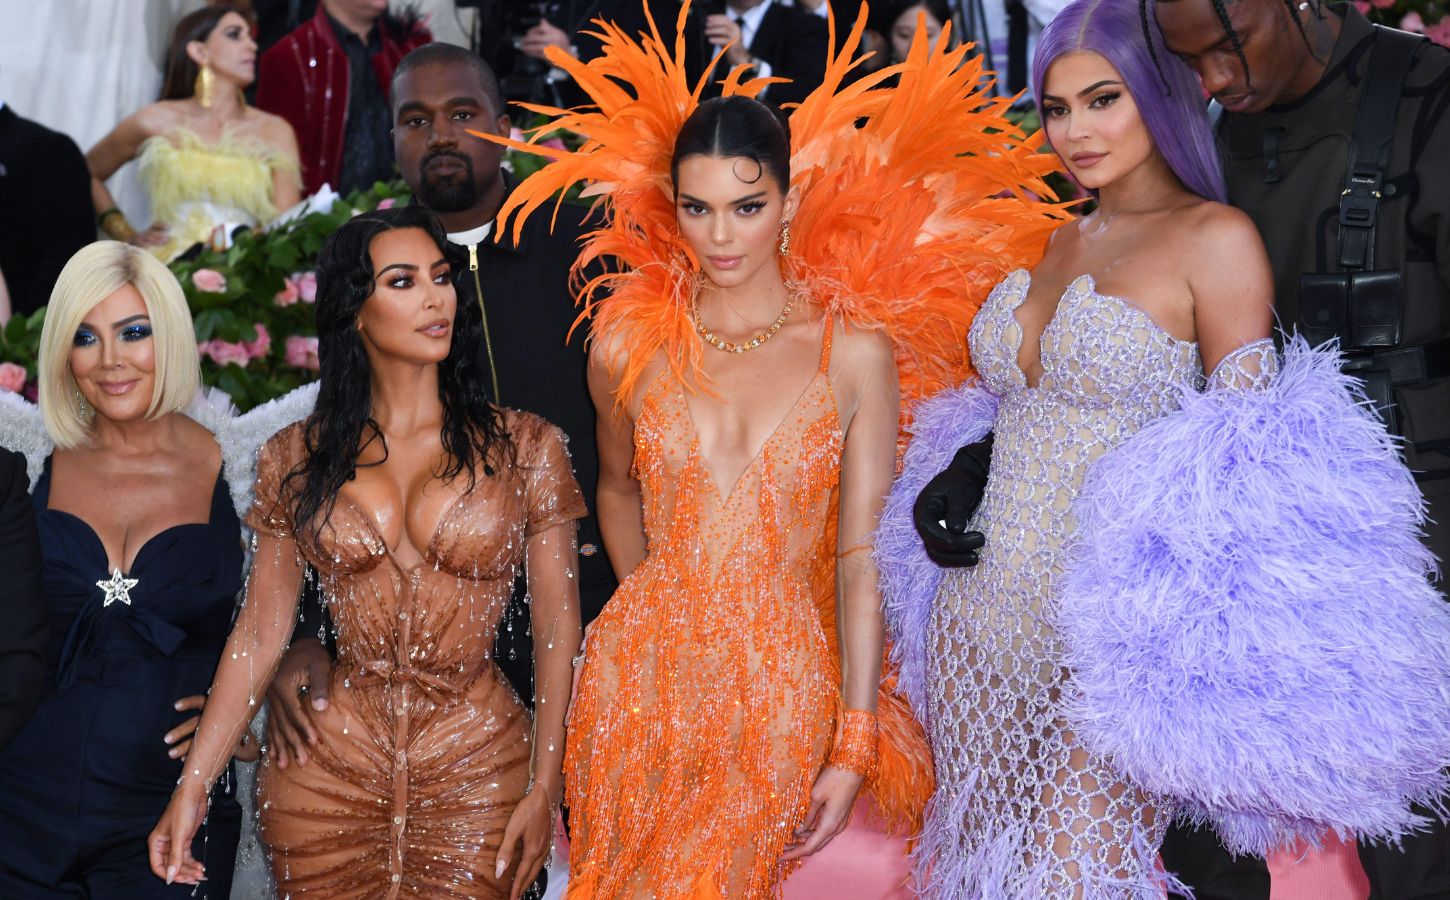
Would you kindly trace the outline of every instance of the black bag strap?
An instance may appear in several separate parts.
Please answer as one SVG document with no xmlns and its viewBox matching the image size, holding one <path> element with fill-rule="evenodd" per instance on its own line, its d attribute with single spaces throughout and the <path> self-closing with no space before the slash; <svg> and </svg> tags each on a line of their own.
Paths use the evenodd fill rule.
<svg viewBox="0 0 1450 900">
<path fill-rule="evenodd" d="M 1375 25 L 1374 40 L 1368 72 L 1348 156 L 1347 171 L 1339 205 L 1339 266 L 1344 271 L 1367 271 L 1374 268 L 1375 233 L 1381 196 L 1400 99 L 1408 72 L 1424 36 Z"/>
</svg>

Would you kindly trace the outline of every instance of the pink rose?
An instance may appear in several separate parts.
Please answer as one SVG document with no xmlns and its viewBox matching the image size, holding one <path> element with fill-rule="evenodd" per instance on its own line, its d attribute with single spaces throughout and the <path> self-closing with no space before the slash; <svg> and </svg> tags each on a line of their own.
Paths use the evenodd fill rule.
<svg viewBox="0 0 1450 900">
<path fill-rule="evenodd" d="M 318 338 L 293 335 L 287 338 L 284 343 L 285 363 L 290 366 L 315 371 L 319 369 L 318 352 Z"/>
<path fill-rule="evenodd" d="M 193 273 L 192 282 L 197 289 L 204 292 L 220 293 L 226 290 L 226 279 L 220 272 L 209 268 L 202 268 Z"/>
<path fill-rule="evenodd" d="M 1372 7 L 1380 9 L 1386 9 L 1393 6 L 1397 0 L 1370 0 Z"/>
<path fill-rule="evenodd" d="M 376 209 L 383 210 L 394 208 L 396 202 L 395 198 L 385 198 L 379 202 Z"/>
<path fill-rule="evenodd" d="M 294 305 L 301 298 L 296 284 L 290 277 L 284 279 L 284 286 L 274 297 L 274 301 L 276 305 L 283 307 Z"/>
<path fill-rule="evenodd" d="M 292 279 L 296 285 L 301 301 L 310 304 L 315 302 L 317 289 L 316 272 L 308 271 L 293 274 Z"/>
<path fill-rule="evenodd" d="M 262 323 L 253 323 L 258 336 L 252 341 L 242 343 L 250 358 L 257 358 L 264 357 L 270 348 L 271 340 L 269 333 Z"/>
<path fill-rule="evenodd" d="M 1353 0 L 1353 4 L 1361 14 L 1367 15 L 1372 9 L 1371 3 L 1366 0 Z"/>
<path fill-rule="evenodd" d="M 27 378 L 27 370 L 23 367 L 11 362 L 0 363 L 0 390 L 7 391 L 13 393 L 19 393 L 24 389 Z"/>
<path fill-rule="evenodd" d="M 1399 25 L 1400 29 L 1411 32 L 1420 34 L 1424 34 L 1426 27 L 1422 18 L 1418 12 L 1412 11 L 1405 15 Z"/>
<path fill-rule="evenodd" d="M 1442 46 L 1450 47 L 1450 13 L 1443 17 L 1435 25 L 1427 27 L 1423 33 L 1433 42 Z"/>
<path fill-rule="evenodd" d="M 567 149 L 562 139 L 558 137 L 551 137 L 540 142 L 539 146 L 552 148 L 562 151 Z"/>
<path fill-rule="evenodd" d="M 198 344 L 198 350 L 201 355 L 209 358 L 218 365 L 235 364 L 244 368 L 251 358 L 245 345 L 241 343 L 212 340 Z"/>
</svg>

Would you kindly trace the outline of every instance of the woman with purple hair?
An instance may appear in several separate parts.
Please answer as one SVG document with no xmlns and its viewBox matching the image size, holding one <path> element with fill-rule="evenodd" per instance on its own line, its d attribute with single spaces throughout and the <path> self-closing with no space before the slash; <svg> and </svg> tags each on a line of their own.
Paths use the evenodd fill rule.
<svg viewBox="0 0 1450 900">
<path fill-rule="evenodd" d="M 938 787 L 917 854 L 919 885 L 926 896 L 950 898 L 1158 898 L 1175 880 L 1157 864 L 1157 847 L 1174 817 L 1213 825 L 1234 852 L 1259 852 L 1330 829 L 1392 839 L 1417 825 L 1409 802 L 1432 802 L 1445 791 L 1450 742 L 1450 613 L 1425 580 L 1435 561 L 1415 538 L 1423 516 L 1420 496 L 1392 441 L 1339 367 L 1337 353 L 1290 339 L 1281 355 L 1271 338 L 1273 280 L 1253 222 L 1229 206 L 1197 82 L 1170 53 L 1151 58 L 1134 0 L 1078 0 L 1044 30 L 1032 74 L 1048 139 L 1074 178 L 1098 198 L 1097 210 L 1057 230 L 1040 264 L 999 284 L 972 323 L 969 345 L 979 378 L 920 407 L 904 472 L 889 500 L 876 545 L 903 684 L 933 741 Z M 912 500 L 957 448 L 995 431 L 989 479 L 969 529 L 985 536 L 976 566 L 944 572 L 928 561 L 912 525 Z"/>
</svg>

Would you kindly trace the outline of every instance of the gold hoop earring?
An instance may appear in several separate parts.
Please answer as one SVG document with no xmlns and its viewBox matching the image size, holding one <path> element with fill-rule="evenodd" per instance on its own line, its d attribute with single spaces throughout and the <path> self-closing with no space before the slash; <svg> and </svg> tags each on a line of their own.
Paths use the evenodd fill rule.
<svg viewBox="0 0 1450 900">
<path fill-rule="evenodd" d="M 789 256 L 790 252 L 790 220 L 783 220 L 781 225 L 778 249 L 779 256 Z"/>
<path fill-rule="evenodd" d="M 194 82 L 194 94 L 203 109 L 209 109 L 213 103 L 214 75 L 209 65 L 202 65 Z"/>
</svg>

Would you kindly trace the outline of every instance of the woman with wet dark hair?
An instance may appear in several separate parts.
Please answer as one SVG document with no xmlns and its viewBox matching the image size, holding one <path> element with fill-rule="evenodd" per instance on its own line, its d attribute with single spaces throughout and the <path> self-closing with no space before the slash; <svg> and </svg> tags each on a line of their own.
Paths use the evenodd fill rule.
<svg viewBox="0 0 1450 900">
<path fill-rule="evenodd" d="M 337 630 L 338 652 L 328 708 L 312 715 L 318 738 L 308 766 L 281 769 L 266 758 L 258 778 L 262 836 L 269 847 L 279 892 L 329 896 L 518 896 L 535 878 L 552 843 L 552 824 L 561 795 L 564 715 L 579 631 L 573 523 L 585 511 L 560 431 L 535 415 L 490 406 L 474 350 L 483 338 L 478 307 L 457 303 L 443 230 L 431 213 L 415 207 L 365 214 L 342 225 L 319 254 L 318 318 L 321 386 L 312 416 L 279 432 L 259 454 L 256 497 L 245 522 L 257 532 L 247 594 L 176 794 L 149 842 L 152 870 L 165 879 L 197 883 L 204 870 L 186 851 L 232 736 L 251 718 L 293 630 L 304 563 L 315 569 Z M 490 656 L 496 628 L 524 566 L 532 599 L 538 709 L 532 720 Z"/>
</svg>

